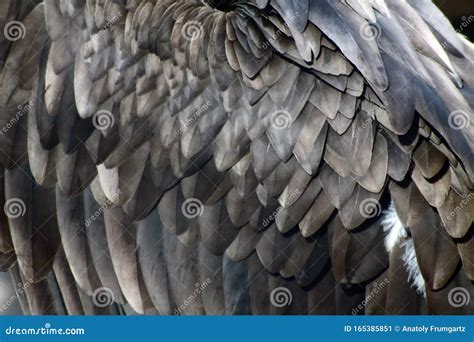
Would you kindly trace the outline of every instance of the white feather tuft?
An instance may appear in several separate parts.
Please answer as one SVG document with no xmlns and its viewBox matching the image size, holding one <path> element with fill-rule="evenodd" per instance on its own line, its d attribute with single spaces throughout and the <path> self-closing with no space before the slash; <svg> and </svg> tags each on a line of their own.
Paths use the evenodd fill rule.
<svg viewBox="0 0 474 342">
<path fill-rule="evenodd" d="M 384 242 L 387 252 L 391 253 L 395 245 L 403 238 L 403 239 L 407 237 L 407 233 L 405 228 L 399 218 L 394 207 L 393 203 L 391 203 L 388 209 L 385 211 L 383 220 L 382 221 L 383 229 L 386 234 Z"/>
<path fill-rule="evenodd" d="M 407 270 L 408 274 L 408 280 L 420 295 L 426 296 L 425 289 L 425 282 L 421 274 L 416 257 L 414 245 L 412 238 L 408 234 L 406 229 L 400 219 L 392 202 L 389 207 L 385 212 L 382 222 L 383 229 L 386 234 L 384 242 L 386 250 L 390 254 L 395 246 L 398 245 L 403 249 L 402 259 Z"/>
<path fill-rule="evenodd" d="M 404 252 L 402 256 L 403 261 L 408 273 L 408 280 L 420 295 L 426 296 L 425 287 L 425 281 L 421 273 L 416 257 L 414 244 L 412 239 L 410 238 L 403 241 L 400 248 L 404 248 Z"/>
</svg>

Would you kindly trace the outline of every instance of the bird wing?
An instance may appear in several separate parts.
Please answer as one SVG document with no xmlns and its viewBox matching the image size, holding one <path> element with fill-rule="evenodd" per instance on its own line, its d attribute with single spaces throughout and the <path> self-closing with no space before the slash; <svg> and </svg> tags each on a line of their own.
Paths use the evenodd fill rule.
<svg viewBox="0 0 474 342">
<path fill-rule="evenodd" d="M 5 211 L 2 215 L 0 250 L 2 269 L 8 269 L 24 289 L 21 301 L 26 312 L 86 314 L 130 312 L 158 314 L 348 314 L 381 284 L 386 284 L 366 309 L 366 313 L 467 313 L 472 307 L 455 308 L 447 303 L 449 291 L 461 285 L 473 293 L 474 143 L 473 117 L 474 99 L 474 46 L 456 32 L 437 8 L 428 0 L 387 1 L 267 0 L 236 1 L 224 8 L 213 8 L 200 1 L 75 0 L 7 1 L 0 5 L 0 17 L 6 33 L 1 38 L 0 143 Z M 391 200 L 400 219 L 409 232 L 426 288 L 426 298 L 419 296 L 410 284 L 399 250 L 403 248 L 400 240 L 390 255 L 385 249 L 381 213 Z"/>
</svg>

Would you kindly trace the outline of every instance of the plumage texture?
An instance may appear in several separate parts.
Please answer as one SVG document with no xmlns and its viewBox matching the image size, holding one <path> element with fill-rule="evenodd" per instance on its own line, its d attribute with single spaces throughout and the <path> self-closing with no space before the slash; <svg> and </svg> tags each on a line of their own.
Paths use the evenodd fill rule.
<svg viewBox="0 0 474 342">
<path fill-rule="evenodd" d="M 227 1 L 124 0 L 28 1 L 5 0 L 8 5 L 0 7 L 0 21 L 4 26 L 19 21 L 20 37 L 14 29 L 0 38 L 0 161 L 2 165 L 2 197 L 6 210 L 0 226 L 0 266 L 21 279 L 32 279 L 23 306 L 26 313 L 112 314 L 125 311 L 146 314 L 348 314 L 383 283 L 383 291 L 359 313 L 376 314 L 420 313 L 447 314 L 474 313 L 473 301 L 457 308 L 448 303 L 449 290 L 461 286 L 473 293 L 474 147 L 474 81 L 474 46 L 454 30 L 436 7 L 428 0 L 381 0 Z M 384 226 L 381 213 L 390 206 L 392 223 Z M 6 211 L 15 200 L 21 213 Z"/>
</svg>

